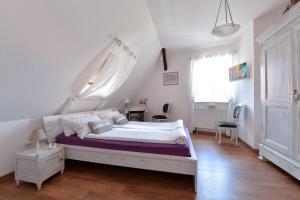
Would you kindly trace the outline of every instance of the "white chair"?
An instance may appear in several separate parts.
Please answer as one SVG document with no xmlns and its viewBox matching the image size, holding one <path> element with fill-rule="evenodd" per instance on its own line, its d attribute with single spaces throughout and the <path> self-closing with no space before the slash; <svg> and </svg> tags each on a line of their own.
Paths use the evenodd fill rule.
<svg viewBox="0 0 300 200">
<path fill-rule="evenodd" d="M 239 119 L 240 115 L 242 110 L 244 106 L 243 104 L 239 104 L 239 105 L 234 106 L 233 111 L 233 120 L 223 121 L 216 121 L 215 125 L 216 129 L 216 139 L 218 139 L 219 144 L 221 144 L 222 132 L 226 133 L 229 132 L 230 136 L 230 142 L 232 142 L 232 140 L 235 140 L 235 145 L 238 146 L 238 137 Z"/>
</svg>

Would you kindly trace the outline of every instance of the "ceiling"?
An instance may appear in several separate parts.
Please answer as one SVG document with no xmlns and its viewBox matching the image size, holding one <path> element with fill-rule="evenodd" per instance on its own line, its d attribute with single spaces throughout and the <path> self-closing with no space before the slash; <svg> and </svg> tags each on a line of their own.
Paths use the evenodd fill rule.
<svg viewBox="0 0 300 200">
<path fill-rule="evenodd" d="M 218 0 L 147 0 L 148 6 L 158 33 L 160 39 L 163 47 L 171 49 L 193 48 L 210 46 L 232 40 L 238 36 L 242 31 L 242 28 L 236 35 L 226 38 L 216 38 L 210 34 L 215 22 L 218 8 L 220 1 Z M 234 22 L 239 23 L 243 26 L 249 23 L 254 19 L 278 6 L 284 5 L 289 0 L 228 0 L 233 17 Z M 224 20 L 224 8 L 220 16 Z"/>
</svg>

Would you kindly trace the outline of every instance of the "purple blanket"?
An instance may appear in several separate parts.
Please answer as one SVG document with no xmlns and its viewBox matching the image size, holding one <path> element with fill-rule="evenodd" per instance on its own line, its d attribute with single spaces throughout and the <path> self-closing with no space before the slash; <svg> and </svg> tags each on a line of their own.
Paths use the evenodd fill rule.
<svg viewBox="0 0 300 200">
<path fill-rule="evenodd" d="M 94 139 L 84 138 L 86 139 L 81 139 L 75 135 L 68 137 L 66 137 L 63 133 L 57 136 L 56 141 L 57 143 L 71 145 L 90 147 L 97 148 L 117 150 L 131 151 L 136 152 L 151 153 L 156 154 L 171 155 L 189 157 L 191 156 L 190 151 L 191 139 L 188 130 L 186 129 L 187 136 L 187 140 L 186 144 L 170 144 L 148 143 L 140 142 L 120 141 L 112 140 Z"/>
</svg>

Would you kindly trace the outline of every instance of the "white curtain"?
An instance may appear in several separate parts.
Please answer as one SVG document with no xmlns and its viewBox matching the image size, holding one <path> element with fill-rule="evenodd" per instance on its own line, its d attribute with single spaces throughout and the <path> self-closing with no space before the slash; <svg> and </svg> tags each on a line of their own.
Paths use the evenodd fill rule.
<svg viewBox="0 0 300 200">
<path fill-rule="evenodd" d="M 100 65 L 99 69 L 94 79 L 90 80 L 92 82 L 91 86 L 85 89 L 79 96 L 79 98 L 105 98 L 109 96 L 119 89 L 120 87 L 125 81 L 129 76 L 136 62 L 136 58 L 135 54 L 131 51 L 129 49 L 123 42 L 116 38 L 107 57 Z"/>
<path fill-rule="evenodd" d="M 104 99 L 116 92 L 129 76 L 136 63 L 137 59 L 136 55 L 119 39 L 115 38 L 115 39 L 105 52 L 105 55 L 99 54 L 94 60 L 99 61 L 98 66 L 99 66 L 97 72 L 88 80 L 86 80 L 86 84 L 83 88 L 80 93 L 73 97 L 69 98 L 67 103 L 62 112 L 63 113 L 67 113 L 71 106 L 73 101 L 80 99 Z"/>
<path fill-rule="evenodd" d="M 202 58 L 191 59 L 191 96 L 193 102 L 228 102 L 231 98 L 231 91 L 229 81 L 229 68 L 233 66 L 234 60 L 234 53 L 222 53 L 220 54 L 211 55 L 200 57 Z"/>
</svg>

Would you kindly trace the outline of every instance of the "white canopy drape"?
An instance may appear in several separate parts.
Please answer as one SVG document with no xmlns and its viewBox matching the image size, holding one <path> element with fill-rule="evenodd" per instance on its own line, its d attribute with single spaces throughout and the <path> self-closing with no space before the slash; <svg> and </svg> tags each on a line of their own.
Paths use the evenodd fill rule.
<svg viewBox="0 0 300 200">
<path fill-rule="evenodd" d="M 136 55 L 119 39 L 115 38 L 115 39 L 105 52 L 105 55 L 99 54 L 94 60 L 100 61 L 99 62 L 96 73 L 92 75 L 89 80 L 86 80 L 86 84 L 83 88 L 80 93 L 69 99 L 67 103 L 62 112 L 63 113 L 67 113 L 71 106 L 73 101 L 80 99 L 104 99 L 116 92 L 129 76 L 136 63 L 137 59 Z"/>
<path fill-rule="evenodd" d="M 134 53 L 121 41 L 116 38 L 111 47 L 111 49 L 107 57 L 104 61 L 100 66 L 97 74 L 96 74 L 94 79 L 88 81 L 92 82 L 91 86 L 85 89 L 79 96 L 79 98 L 90 98 L 88 97 L 96 98 L 105 98 L 109 96 L 115 92 L 124 82 L 130 74 L 136 62 L 136 57 Z"/>
</svg>

